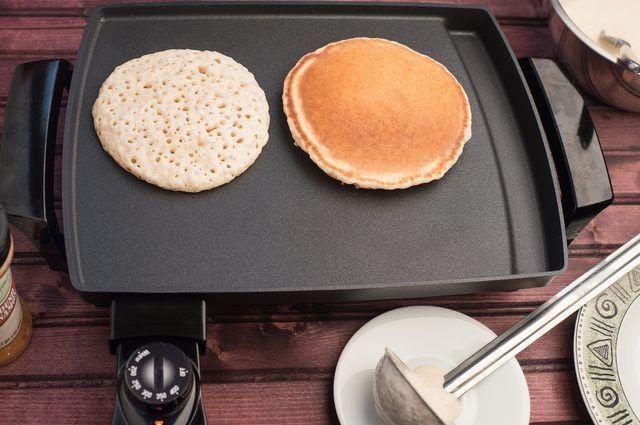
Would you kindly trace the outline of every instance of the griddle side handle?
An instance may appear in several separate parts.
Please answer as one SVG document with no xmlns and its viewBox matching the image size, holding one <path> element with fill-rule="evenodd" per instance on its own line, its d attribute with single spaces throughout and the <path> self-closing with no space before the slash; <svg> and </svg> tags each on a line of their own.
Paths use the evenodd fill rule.
<svg viewBox="0 0 640 425">
<path fill-rule="evenodd" d="M 44 60 L 17 65 L 13 73 L 4 120 L 2 139 L 0 146 L 0 202 L 7 212 L 10 222 L 26 234 L 38 248 L 50 267 L 55 270 L 66 270 L 64 239 L 57 220 L 54 207 L 54 162 L 60 104 L 64 89 L 69 87 L 71 72 L 71 64 L 63 60 Z"/>
<path fill-rule="evenodd" d="M 591 219 L 613 202 L 613 192 L 607 168 L 598 137 L 584 99 L 568 78 L 558 63 L 548 59 L 525 58 L 520 60 L 520 64 L 532 94 L 543 125 L 552 155 L 561 191 L 562 204 L 568 242 L 572 241 Z"/>
</svg>

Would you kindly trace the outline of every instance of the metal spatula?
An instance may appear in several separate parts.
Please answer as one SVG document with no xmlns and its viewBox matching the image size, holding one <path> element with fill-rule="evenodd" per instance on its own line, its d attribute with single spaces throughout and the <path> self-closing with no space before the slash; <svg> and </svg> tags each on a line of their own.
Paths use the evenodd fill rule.
<svg viewBox="0 0 640 425">
<path fill-rule="evenodd" d="M 640 234 L 631 240 L 569 285 L 541 306 L 464 361 L 444 376 L 442 391 L 459 399 L 466 392 L 524 349 L 640 264 Z M 449 425 L 453 420 L 443 421 L 442 406 L 430 405 L 430 400 L 422 394 L 411 371 L 391 350 L 387 349 L 376 370 L 374 381 L 374 398 L 380 416 L 393 425 L 426 424 Z"/>
</svg>

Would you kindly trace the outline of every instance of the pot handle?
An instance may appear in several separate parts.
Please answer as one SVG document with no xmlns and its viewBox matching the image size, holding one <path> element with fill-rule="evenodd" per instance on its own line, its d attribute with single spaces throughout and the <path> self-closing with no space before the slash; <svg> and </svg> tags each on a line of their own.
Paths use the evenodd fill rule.
<svg viewBox="0 0 640 425">
<path fill-rule="evenodd" d="M 520 60 L 520 65 L 525 76 L 537 107 L 546 135 L 553 158 L 562 196 L 562 204 L 568 242 L 573 240 L 586 224 L 613 201 L 613 192 L 608 172 L 598 137 L 584 99 L 567 77 L 558 63 L 549 59 L 525 58 Z"/>
<path fill-rule="evenodd" d="M 17 65 L 13 73 L 4 120 L 2 139 L 0 146 L 0 202 L 4 207 L 11 223 L 25 233 L 38 248 L 50 267 L 55 270 L 66 270 L 64 239 L 55 214 L 53 194 L 54 190 L 54 162 L 58 120 L 62 94 L 64 89 L 69 87 L 71 72 L 71 64 L 63 60 L 44 60 Z"/>
</svg>

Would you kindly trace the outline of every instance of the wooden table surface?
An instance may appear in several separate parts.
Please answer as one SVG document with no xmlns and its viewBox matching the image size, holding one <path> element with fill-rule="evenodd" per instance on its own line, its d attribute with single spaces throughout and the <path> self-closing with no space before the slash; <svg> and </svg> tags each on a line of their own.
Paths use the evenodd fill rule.
<svg viewBox="0 0 640 425">
<path fill-rule="evenodd" d="M 515 292 L 438 298 L 341 304 L 309 304 L 231 307 L 214 311 L 208 320 L 206 353 L 202 359 L 206 410 L 211 424 L 319 424 L 336 423 L 331 390 L 332 376 L 339 353 L 350 336 L 366 321 L 387 310 L 401 306 L 425 304 L 449 307 L 473 316 L 499 334 L 640 230 L 640 115 L 616 110 L 592 100 L 590 109 L 604 150 L 616 197 L 615 202 L 588 225 L 570 247 L 570 269 L 546 287 Z M 0 370 L 0 423 L 43 424 L 109 424 L 114 402 L 115 359 L 107 352 L 109 311 L 84 302 L 73 289 L 66 274 L 50 271 L 34 247 L 17 230 L 12 229 L 17 249 L 13 270 L 19 292 L 30 304 L 34 319 L 34 333 L 29 347 L 18 360 Z M 89 11 L 99 0 L 0 0 L 0 122 L 6 106 L 8 85 L 13 68 L 17 63 L 46 58 L 74 59 Z M 517 357 L 527 377 L 531 396 L 531 422 L 537 424 L 582 424 L 590 422 L 579 394 L 573 369 L 572 344 L 574 318 L 570 318 Z M 549 4 L 544 0 L 480 0 L 494 11 L 517 56 L 555 57 L 556 50 L 546 26 Z M 56 204 L 60 208 L 59 177 Z M 62 150 L 58 145 L 58 160 Z"/>
</svg>

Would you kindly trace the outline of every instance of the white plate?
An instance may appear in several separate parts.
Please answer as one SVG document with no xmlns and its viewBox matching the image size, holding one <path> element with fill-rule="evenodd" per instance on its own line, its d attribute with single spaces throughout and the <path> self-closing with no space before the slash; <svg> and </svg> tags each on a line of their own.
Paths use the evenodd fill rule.
<svg viewBox="0 0 640 425">
<path fill-rule="evenodd" d="M 602 294 L 582 308 L 577 318 L 574 344 L 576 373 L 583 398 L 594 423 L 601 424 L 629 425 L 640 423 L 640 267 L 636 267 Z"/>
<path fill-rule="evenodd" d="M 338 361 L 335 374 L 333 392 L 338 419 L 342 425 L 375 425 L 384 423 L 378 418 L 373 402 L 372 381 L 374 370 L 386 347 L 390 348 L 412 368 L 425 364 L 437 366 L 447 372 L 496 336 L 492 331 L 477 321 L 463 314 L 445 308 L 417 306 L 397 309 L 383 314 L 368 322 L 354 334 L 345 347 Z M 463 410 L 455 425 L 525 425 L 529 423 L 530 408 L 528 387 L 523 372 L 515 359 L 510 361 L 467 393 L 461 398 Z"/>
</svg>

